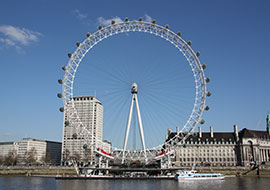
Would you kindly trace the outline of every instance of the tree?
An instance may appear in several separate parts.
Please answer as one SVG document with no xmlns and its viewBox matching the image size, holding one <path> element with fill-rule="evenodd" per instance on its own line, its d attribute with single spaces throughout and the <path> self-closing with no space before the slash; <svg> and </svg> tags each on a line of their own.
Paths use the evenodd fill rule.
<svg viewBox="0 0 270 190">
<path fill-rule="evenodd" d="M 16 165 L 18 161 L 18 157 L 17 152 L 16 150 L 12 150 L 4 157 L 3 162 L 3 164 L 8 166 L 12 165 L 12 166 Z"/>
<path fill-rule="evenodd" d="M 85 149 L 84 150 L 83 154 L 84 152 L 84 156 L 83 160 L 86 164 L 87 163 L 92 160 L 92 158 L 91 149 L 87 148 Z"/>
<path fill-rule="evenodd" d="M 74 154 L 70 156 L 71 160 L 73 160 L 77 162 L 79 162 L 81 158 L 81 156 L 78 152 L 74 152 Z"/>
<path fill-rule="evenodd" d="M 0 156 L 0 165 L 3 165 L 4 159 L 4 158 L 1 154 Z"/>
<path fill-rule="evenodd" d="M 47 154 L 43 154 L 45 155 L 41 158 L 41 162 L 46 165 L 49 164 L 53 163 L 52 162 L 51 156 L 49 152 Z"/>
<path fill-rule="evenodd" d="M 70 160 L 70 152 L 67 148 L 63 153 L 62 156 L 62 160 L 64 163 Z"/>
<path fill-rule="evenodd" d="M 23 159 L 24 163 L 28 165 L 35 164 L 36 164 L 37 159 L 36 158 L 37 152 L 35 148 L 36 147 L 32 147 L 30 150 L 25 152 Z"/>
</svg>

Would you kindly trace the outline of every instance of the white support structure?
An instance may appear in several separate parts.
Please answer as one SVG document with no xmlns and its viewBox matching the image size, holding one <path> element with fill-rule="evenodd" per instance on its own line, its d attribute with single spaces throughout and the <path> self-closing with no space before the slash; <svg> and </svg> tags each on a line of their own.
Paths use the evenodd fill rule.
<svg viewBox="0 0 270 190">
<path fill-rule="evenodd" d="M 138 89 L 138 85 L 135 83 L 134 82 L 131 86 L 132 99 L 131 102 L 128 119 L 127 121 L 125 137 L 124 141 L 123 152 L 122 163 L 124 163 L 125 157 L 127 155 L 125 155 L 127 144 L 130 128 L 134 103 L 135 101 L 136 107 L 138 122 L 140 133 L 142 148 L 143 151 L 145 156 L 146 161 L 147 161 L 146 152 L 144 136 L 143 128 L 142 123 L 140 111 L 138 101 L 137 95 Z"/>
</svg>

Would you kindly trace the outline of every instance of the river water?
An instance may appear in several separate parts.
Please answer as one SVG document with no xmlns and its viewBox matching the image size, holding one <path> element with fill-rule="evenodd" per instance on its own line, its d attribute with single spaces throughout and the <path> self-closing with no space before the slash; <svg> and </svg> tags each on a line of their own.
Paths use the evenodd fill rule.
<svg viewBox="0 0 270 190">
<path fill-rule="evenodd" d="M 204 190 L 212 190 L 216 189 L 221 190 L 270 190 L 270 178 L 244 177 L 236 177 L 226 178 L 225 180 L 209 181 L 199 181 L 183 182 L 179 182 L 172 180 L 55 180 L 54 178 L 36 177 L 9 177 L 0 177 L 0 190 L 55 190 L 53 189 L 60 190 L 95 190 L 119 190 L 123 189 L 134 190 L 181 190 L 185 189 Z"/>
</svg>

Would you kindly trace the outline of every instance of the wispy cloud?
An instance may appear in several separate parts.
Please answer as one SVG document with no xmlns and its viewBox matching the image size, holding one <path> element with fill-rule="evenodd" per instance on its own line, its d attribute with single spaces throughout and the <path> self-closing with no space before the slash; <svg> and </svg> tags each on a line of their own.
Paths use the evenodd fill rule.
<svg viewBox="0 0 270 190">
<path fill-rule="evenodd" d="M 87 19 L 88 15 L 85 13 L 80 12 L 77 8 L 76 10 L 73 10 L 72 12 L 75 17 L 80 20 Z"/>
<path fill-rule="evenodd" d="M 123 22 L 123 20 L 119 17 L 118 16 L 108 19 L 103 18 L 105 17 L 99 17 L 98 16 L 97 21 L 99 25 L 107 26 L 111 24 L 112 20 L 113 20 L 117 23 Z"/>
<path fill-rule="evenodd" d="M 0 26 L 0 43 L 1 43 L 7 46 L 13 46 L 17 48 L 17 49 L 21 48 L 22 45 L 25 46 L 29 45 L 32 42 L 37 42 L 42 34 L 41 33 L 29 30 L 30 29 L 16 27 L 9 25 L 4 25 Z"/>
<path fill-rule="evenodd" d="M 145 14 L 144 17 L 146 22 L 152 22 L 153 20 L 153 18 L 147 14 Z"/>
</svg>

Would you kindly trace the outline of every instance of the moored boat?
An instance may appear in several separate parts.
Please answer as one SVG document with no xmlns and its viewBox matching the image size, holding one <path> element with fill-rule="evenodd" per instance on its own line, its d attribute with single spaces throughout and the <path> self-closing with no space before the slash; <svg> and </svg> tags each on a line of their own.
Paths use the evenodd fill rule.
<svg viewBox="0 0 270 190">
<path fill-rule="evenodd" d="M 196 180 L 222 180 L 224 179 L 224 175 L 223 175 L 219 173 L 196 173 L 196 171 L 195 170 L 185 171 L 181 171 L 179 170 L 176 175 L 175 178 L 175 179 L 179 181 Z"/>
</svg>

